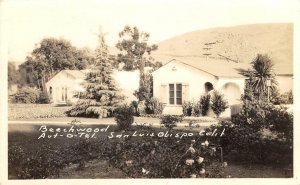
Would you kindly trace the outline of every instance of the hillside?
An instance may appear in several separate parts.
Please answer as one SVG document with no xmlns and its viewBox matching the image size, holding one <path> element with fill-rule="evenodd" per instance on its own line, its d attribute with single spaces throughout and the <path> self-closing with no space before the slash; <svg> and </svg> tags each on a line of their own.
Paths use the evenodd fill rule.
<svg viewBox="0 0 300 185">
<path fill-rule="evenodd" d="M 274 63 L 274 72 L 277 74 L 293 74 L 293 24 L 289 23 L 274 23 L 272 24 L 262 24 L 244 25 L 232 27 L 213 28 L 211 29 L 195 31 L 183 34 L 158 43 L 159 49 L 153 53 L 153 57 L 157 60 L 165 63 L 171 60 L 171 59 L 188 60 L 188 58 L 199 58 L 199 60 L 205 60 L 204 53 L 210 53 L 211 57 L 224 58 L 224 56 L 242 63 L 250 63 L 256 55 L 257 53 L 268 54 Z M 206 46 L 205 43 L 214 43 Z M 208 50 L 202 48 L 212 48 Z"/>
</svg>

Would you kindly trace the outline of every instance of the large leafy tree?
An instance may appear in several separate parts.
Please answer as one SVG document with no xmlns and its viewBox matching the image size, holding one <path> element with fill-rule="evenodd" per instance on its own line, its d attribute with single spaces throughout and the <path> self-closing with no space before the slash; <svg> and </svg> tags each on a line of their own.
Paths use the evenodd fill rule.
<svg viewBox="0 0 300 185">
<path fill-rule="evenodd" d="M 84 84 L 85 88 L 85 92 L 79 95 L 79 100 L 67 113 L 71 116 L 98 117 L 101 118 L 111 116 L 113 112 L 122 102 L 124 98 L 121 96 L 119 91 L 112 76 L 113 70 L 112 65 L 112 61 L 109 57 L 109 53 L 103 34 L 99 34 L 99 45 L 96 50 L 96 58 L 93 64 L 91 64 L 91 68 L 90 72 L 86 75 L 86 81 Z"/>
<path fill-rule="evenodd" d="M 24 78 L 27 82 L 27 84 L 32 84 L 42 89 L 45 87 L 45 83 L 61 70 L 70 69 L 85 69 L 88 64 L 90 63 L 93 58 L 89 53 L 84 50 L 78 49 L 72 45 L 69 41 L 62 39 L 50 38 L 46 38 L 42 40 L 27 58 L 25 62 L 20 67 L 20 71 Z"/>
<path fill-rule="evenodd" d="M 247 70 L 241 70 L 241 74 L 242 74 L 248 78 L 246 85 L 247 87 L 247 93 L 252 95 L 260 100 L 264 100 L 266 99 L 268 94 L 268 90 L 272 91 L 276 89 L 277 83 L 277 82 L 275 78 L 275 74 L 273 72 L 273 67 L 274 65 L 270 58 L 266 55 L 258 54 L 254 60 L 251 63 L 252 68 Z"/>
</svg>

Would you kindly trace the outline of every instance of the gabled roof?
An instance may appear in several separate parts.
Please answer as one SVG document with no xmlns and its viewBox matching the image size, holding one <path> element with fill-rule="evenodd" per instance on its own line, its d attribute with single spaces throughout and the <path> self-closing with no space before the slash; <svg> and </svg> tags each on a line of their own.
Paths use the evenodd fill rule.
<svg viewBox="0 0 300 185">
<path fill-rule="evenodd" d="M 57 78 L 57 76 L 58 76 L 63 73 L 64 73 L 70 76 L 76 80 L 84 80 L 85 78 L 85 74 L 86 74 L 84 70 L 63 70 L 59 72 L 55 75 L 47 82 L 46 83 L 46 84 L 53 83 L 51 82 Z"/>
<path fill-rule="evenodd" d="M 62 70 L 62 72 L 64 72 L 68 74 L 74 78 L 77 79 L 85 79 L 85 75 L 84 71 L 78 70 Z"/>
<path fill-rule="evenodd" d="M 239 69 L 246 69 L 250 68 L 250 64 L 238 63 L 229 60 L 214 58 L 209 58 L 206 60 L 205 58 L 193 57 L 182 57 L 179 59 L 173 59 L 164 65 L 169 64 L 173 62 L 178 62 L 197 69 L 217 77 L 235 77 L 239 78 L 244 77 L 243 75 L 239 74 Z"/>
</svg>

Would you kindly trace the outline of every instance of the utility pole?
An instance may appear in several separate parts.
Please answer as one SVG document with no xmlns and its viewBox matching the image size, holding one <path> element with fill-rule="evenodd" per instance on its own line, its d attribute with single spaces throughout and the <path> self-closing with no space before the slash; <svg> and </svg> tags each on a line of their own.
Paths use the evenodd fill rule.
<svg viewBox="0 0 300 185">
<path fill-rule="evenodd" d="M 208 58 L 211 54 L 212 56 L 212 53 L 208 51 L 212 49 L 212 45 L 216 44 L 216 42 L 208 42 L 203 44 L 206 45 L 202 48 L 206 51 L 202 54 L 205 56 L 206 56 L 206 63 L 208 60 Z"/>
</svg>

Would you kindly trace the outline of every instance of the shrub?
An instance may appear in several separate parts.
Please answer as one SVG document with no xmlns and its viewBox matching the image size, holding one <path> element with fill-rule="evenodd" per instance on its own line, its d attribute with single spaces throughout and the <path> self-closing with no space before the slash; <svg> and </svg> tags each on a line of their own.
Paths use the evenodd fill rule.
<svg viewBox="0 0 300 185">
<path fill-rule="evenodd" d="M 134 120 L 134 111 L 132 107 L 127 105 L 121 105 L 121 106 L 116 109 L 115 108 L 114 114 L 115 120 L 117 123 L 119 129 L 122 130 L 128 130 L 131 126 Z"/>
<path fill-rule="evenodd" d="M 183 110 L 183 115 L 186 116 L 200 116 L 201 114 L 201 106 L 200 101 L 196 103 L 191 101 L 184 101 L 182 106 Z"/>
<path fill-rule="evenodd" d="M 139 116 L 138 107 L 138 102 L 136 101 L 132 101 L 130 104 L 130 105 L 134 110 L 135 116 Z"/>
<path fill-rule="evenodd" d="M 280 95 L 280 104 L 293 104 L 293 93 L 291 89 L 290 91 Z"/>
<path fill-rule="evenodd" d="M 182 105 L 183 113 L 184 116 L 191 116 L 193 111 L 193 102 L 188 101 L 184 101 Z"/>
<path fill-rule="evenodd" d="M 83 117 L 98 118 L 111 117 L 117 103 L 116 104 L 115 101 L 113 106 L 100 106 L 101 103 L 99 102 L 95 102 L 94 100 L 88 99 L 82 100 L 84 99 L 80 99 L 76 102 L 77 103 L 70 108 L 70 109 L 65 112 L 68 116 Z"/>
<path fill-rule="evenodd" d="M 201 109 L 201 114 L 202 116 L 206 116 L 209 108 L 210 100 L 210 95 L 204 95 L 200 97 L 200 101 L 199 101 Z"/>
<path fill-rule="evenodd" d="M 49 104 L 50 102 L 50 98 L 47 92 L 42 91 L 39 93 L 38 102 L 38 103 L 43 104 Z"/>
<path fill-rule="evenodd" d="M 138 106 L 137 110 L 139 115 L 144 114 L 146 114 L 146 101 L 140 101 L 138 104 Z"/>
<path fill-rule="evenodd" d="M 193 138 L 192 139 L 188 138 L 180 140 L 173 138 L 164 139 L 144 137 L 140 140 L 134 139 L 134 137 L 124 139 L 124 141 L 109 147 L 111 152 L 107 153 L 107 157 L 112 165 L 120 169 L 131 178 L 211 178 L 224 177 L 224 173 L 222 173 L 222 168 L 213 145 L 202 145 L 202 142 Z"/>
<path fill-rule="evenodd" d="M 211 101 L 212 101 L 211 107 L 213 111 L 217 116 L 217 117 L 228 108 L 228 104 L 226 100 L 225 100 L 223 95 L 216 91 L 215 91 Z"/>
<path fill-rule="evenodd" d="M 293 115 L 288 112 L 282 107 L 277 108 L 271 103 L 260 102 L 256 100 L 248 101 L 246 100 L 240 113 L 232 117 L 232 122 L 223 122 L 219 125 L 210 127 L 211 131 L 218 127 L 222 127 L 226 128 L 225 135 L 220 138 L 220 143 L 227 155 L 234 160 L 243 161 L 247 161 L 251 163 L 276 164 L 285 166 L 293 164 Z"/>
<path fill-rule="evenodd" d="M 156 98 L 152 98 L 148 101 L 146 101 L 146 113 L 150 114 L 154 114 L 158 115 L 162 114 L 164 106 L 163 107 L 163 103 L 159 102 L 160 101 Z"/>
<path fill-rule="evenodd" d="M 50 142 L 43 140 L 38 140 L 33 137 L 35 133 L 24 134 L 20 133 L 10 133 L 9 138 L 10 141 L 15 141 L 16 137 L 23 142 L 11 142 L 8 149 L 8 165 L 9 171 L 13 171 L 18 176 L 15 178 L 24 179 L 58 178 L 60 170 L 72 163 L 80 167 L 86 162 L 94 159 L 107 161 L 112 166 L 119 169 L 130 178 L 188 178 L 192 177 L 209 178 L 224 177 L 223 168 L 219 160 L 219 156 L 213 143 L 204 140 L 205 138 L 194 136 L 180 139 L 173 137 L 163 138 L 158 136 L 156 131 L 152 128 L 147 128 L 147 132 L 154 132 L 156 136 L 150 137 L 141 137 L 138 139 L 134 137 L 110 139 L 104 138 L 91 139 L 81 138 L 68 139 L 68 142 L 63 142 L 66 140 L 60 137 L 58 141 L 53 140 Z M 28 147 L 28 145 L 41 146 L 39 147 Z M 141 128 L 139 131 L 146 131 Z"/>
<path fill-rule="evenodd" d="M 165 115 L 161 116 L 160 120 L 160 124 L 164 125 L 166 128 L 171 129 L 174 127 L 176 127 L 178 122 L 181 122 L 183 120 L 183 116 L 171 115 Z"/>
<path fill-rule="evenodd" d="M 200 103 L 200 101 L 199 101 L 195 104 L 194 104 L 192 112 L 192 116 L 200 116 L 202 111 L 202 107 Z"/>
<path fill-rule="evenodd" d="M 66 106 L 73 106 L 75 104 L 69 99 L 67 99 L 66 102 Z"/>
<path fill-rule="evenodd" d="M 14 102 L 17 103 L 27 103 L 25 104 L 32 103 L 37 103 L 39 95 L 39 94 L 38 90 L 32 89 L 34 88 L 26 87 L 21 88 L 23 89 L 17 90 L 19 91 L 15 94 L 14 98 L 15 96 L 15 98 Z"/>
</svg>

